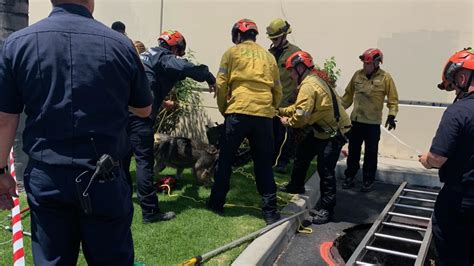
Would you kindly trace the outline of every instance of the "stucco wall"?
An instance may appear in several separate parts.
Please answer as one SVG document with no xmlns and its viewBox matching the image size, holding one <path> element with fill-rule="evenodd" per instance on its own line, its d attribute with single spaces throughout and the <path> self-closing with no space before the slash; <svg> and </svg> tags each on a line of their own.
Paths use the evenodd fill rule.
<svg viewBox="0 0 474 266">
<path fill-rule="evenodd" d="M 454 96 L 436 89 L 445 60 L 455 51 L 471 45 L 473 40 L 473 1 L 447 0 L 443 1 L 435 0 L 345 0 L 320 1 L 284 0 L 237 1 L 219 0 L 164 0 L 163 29 L 178 29 L 186 36 L 188 47 L 196 52 L 197 61 L 210 65 L 211 70 L 217 71 L 220 58 L 225 50 L 232 45 L 230 35 L 230 28 L 235 21 L 244 17 L 254 19 L 259 26 L 261 33 L 257 41 L 267 48 L 270 43 L 265 36 L 265 27 L 275 17 L 285 17 L 292 26 L 293 32 L 288 39 L 313 55 L 317 63 L 322 63 L 323 59 L 335 56 L 342 73 L 339 83 L 338 91 L 342 93 L 353 72 L 361 67 L 361 62 L 356 57 L 368 47 L 379 47 L 385 55 L 382 67 L 391 73 L 397 85 L 400 99 L 434 102 L 451 102 Z M 96 0 L 95 18 L 109 25 L 117 19 L 126 23 L 128 35 L 135 40 L 143 40 L 147 46 L 155 45 L 155 38 L 159 35 L 161 0 Z M 395 134 L 403 141 L 421 151 L 428 149 L 443 109 L 401 106 L 398 117 L 399 122 Z M 383 135 L 381 153 L 390 156 L 409 157 L 404 150 L 408 149 L 413 156 L 414 151 L 409 148 L 394 147 L 393 139 Z M 49 13 L 50 7 L 45 0 L 30 0 L 30 21 L 35 22 Z M 210 120 L 222 120 L 215 109 L 211 108 Z M 205 98 L 205 102 L 215 106 L 215 100 Z"/>
</svg>

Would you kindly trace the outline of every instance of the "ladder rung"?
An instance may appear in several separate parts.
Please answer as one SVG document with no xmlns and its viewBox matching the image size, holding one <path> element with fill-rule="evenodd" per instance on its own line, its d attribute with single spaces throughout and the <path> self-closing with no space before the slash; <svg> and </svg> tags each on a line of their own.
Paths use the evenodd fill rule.
<svg viewBox="0 0 474 266">
<path fill-rule="evenodd" d="M 404 199 L 418 201 L 433 203 L 437 202 L 434 200 L 422 198 L 411 197 L 407 196 L 399 196 L 399 198 Z"/>
<path fill-rule="evenodd" d="M 394 206 L 406 208 L 420 210 L 433 212 L 434 210 L 433 208 L 429 208 L 425 207 L 416 206 L 405 204 L 403 204 L 395 203 Z"/>
<path fill-rule="evenodd" d="M 432 219 L 430 217 L 426 217 L 411 215 L 401 213 L 393 212 L 389 212 L 388 214 L 393 216 L 397 216 L 401 217 L 410 218 L 418 220 L 422 220 L 429 221 Z"/>
<path fill-rule="evenodd" d="M 394 227 L 406 229 L 411 230 L 420 231 L 425 232 L 426 230 L 426 229 L 419 227 L 411 226 L 397 223 L 383 222 L 381 223 L 384 225 Z"/>
<path fill-rule="evenodd" d="M 433 195 L 437 196 L 438 194 L 439 193 L 429 191 L 425 191 L 410 189 L 405 188 L 404 190 L 403 188 L 403 191 L 408 192 L 417 193 L 422 194 Z"/>
<path fill-rule="evenodd" d="M 402 252 L 385 249 L 375 247 L 371 246 L 366 246 L 365 248 L 368 250 L 376 251 L 379 252 L 394 255 L 398 256 L 403 257 L 414 259 L 418 258 L 417 257 L 417 255 L 410 254 L 408 253 L 404 253 Z"/>
<path fill-rule="evenodd" d="M 417 244 L 421 244 L 422 242 L 423 241 L 412 239 L 394 236 L 392 235 L 390 235 L 378 233 L 373 234 L 378 237 L 389 239 L 405 242 Z"/>
<path fill-rule="evenodd" d="M 377 264 L 368 263 L 361 261 L 356 261 L 356 265 L 359 265 L 372 266 Z"/>
</svg>

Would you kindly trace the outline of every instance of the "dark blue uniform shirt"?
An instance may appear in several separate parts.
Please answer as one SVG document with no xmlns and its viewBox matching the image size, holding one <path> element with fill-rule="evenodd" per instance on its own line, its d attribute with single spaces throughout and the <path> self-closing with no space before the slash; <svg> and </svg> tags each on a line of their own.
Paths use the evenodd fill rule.
<svg viewBox="0 0 474 266">
<path fill-rule="evenodd" d="M 116 159 L 122 159 L 128 150 L 126 130 L 128 115 L 128 105 L 139 108 L 150 106 L 152 100 L 148 81 L 142 64 L 130 40 L 123 35 L 110 29 L 94 19 L 89 11 L 83 6 L 71 4 L 55 6 L 49 17 L 29 27 L 14 33 L 5 41 L 0 54 L 0 111 L 8 113 L 22 113 L 24 106 L 27 117 L 23 138 L 23 148 L 32 159 L 55 165 L 75 165 L 90 166 L 101 155 L 105 153 L 112 155 Z"/>
<path fill-rule="evenodd" d="M 210 85 L 215 84 L 216 80 L 213 74 L 211 73 L 206 65 L 196 65 L 183 58 L 179 58 L 169 50 L 161 47 L 150 48 L 140 55 L 140 57 L 144 65 L 148 79 L 154 96 L 152 118 L 154 119 L 161 104 L 164 99 L 169 93 L 173 87 L 178 81 L 183 80 L 188 77 L 200 82 L 206 81 Z"/>
<path fill-rule="evenodd" d="M 464 182 L 474 182 L 474 93 L 473 93 L 449 106 L 444 113 L 429 152 L 448 158 L 445 164 L 440 168 L 439 173 L 441 182 L 453 185 L 458 185 Z"/>
</svg>

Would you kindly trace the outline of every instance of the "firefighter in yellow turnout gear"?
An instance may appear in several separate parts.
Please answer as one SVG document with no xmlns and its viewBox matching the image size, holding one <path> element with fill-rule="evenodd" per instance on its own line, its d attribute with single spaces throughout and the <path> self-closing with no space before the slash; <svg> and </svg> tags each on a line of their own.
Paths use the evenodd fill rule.
<svg viewBox="0 0 474 266">
<path fill-rule="evenodd" d="M 349 117 L 340 103 L 340 99 L 324 80 L 319 77 L 313 69 L 314 65 L 312 58 L 307 52 L 299 51 L 290 56 L 286 63 L 286 67 L 290 72 L 292 77 L 300 85 L 296 103 L 286 108 L 279 108 L 282 125 L 298 128 L 308 126 L 311 130 L 297 146 L 296 151 L 296 156 L 290 182 L 280 190 L 290 193 L 305 193 L 304 183 L 309 166 L 312 159 L 317 155 L 317 170 L 320 177 L 321 203 L 320 207 L 313 219 L 313 224 L 325 224 L 331 219 L 336 200 L 336 189 L 335 168 L 342 147 L 346 141 L 346 134 L 350 129 L 351 125 Z"/>
<path fill-rule="evenodd" d="M 380 125 L 382 122 L 382 111 L 385 98 L 387 98 L 387 106 L 389 113 L 385 125 L 389 130 L 397 128 L 395 118 L 398 112 L 398 94 L 393 80 L 390 74 L 379 67 L 383 60 L 383 53 L 378 49 L 370 48 L 359 57 L 363 63 L 363 69 L 356 71 L 346 88 L 345 93 L 342 98 L 342 103 L 345 108 L 350 107 L 354 102 L 354 106 L 351 116 L 353 126 L 349 143 L 349 152 L 347 160 L 347 168 L 345 171 L 346 178 L 342 188 L 350 188 L 354 186 L 354 178 L 360 167 L 361 146 L 364 141 L 365 147 L 363 170 L 363 185 L 361 191 L 368 192 L 372 190 L 377 168 L 378 144 L 381 132 Z"/>
<path fill-rule="evenodd" d="M 287 35 L 291 33 L 292 31 L 290 24 L 286 21 L 280 18 L 274 19 L 266 28 L 267 36 L 272 42 L 269 52 L 274 55 L 279 69 L 283 95 L 279 107 L 287 107 L 295 102 L 297 91 L 297 85 L 296 81 L 290 78 L 290 72 L 285 69 L 285 63 L 289 56 L 301 49 L 287 40 Z M 292 147 L 294 147 L 294 137 L 292 127 L 285 129 L 280 122 L 279 118 L 274 118 L 273 123 L 273 129 L 275 141 L 275 152 L 274 161 L 277 166 L 273 169 L 277 172 L 282 173 L 286 173 L 286 167 L 292 156 Z M 285 139 L 285 131 L 286 133 L 286 140 L 283 147 L 281 147 Z"/>
<path fill-rule="evenodd" d="M 281 100 L 282 91 L 280 82 L 278 69 L 274 57 L 262 47 L 255 43 L 258 32 L 257 25 L 249 19 L 243 19 L 235 23 L 232 29 L 232 40 L 236 45 L 227 50 L 223 55 L 217 77 L 217 99 L 219 110 L 225 117 L 225 132 L 220 140 L 220 148 L 218 166 L 214 177 L 214 181 L 207 207 L 218 214 L 223 212 L 226 195 L 229 190 L 231 169 L 237 150 L 244 138 L 249 140 L 254 165 L 257 189 L 262 198 L 262 206 L 263 218 L 268 225 L 281 219 L 277 208 L 276 187 L 272 170 L 272 156 L 267 156 L 273 153 L 273 144 L 272 119 Z"/>
</svg>

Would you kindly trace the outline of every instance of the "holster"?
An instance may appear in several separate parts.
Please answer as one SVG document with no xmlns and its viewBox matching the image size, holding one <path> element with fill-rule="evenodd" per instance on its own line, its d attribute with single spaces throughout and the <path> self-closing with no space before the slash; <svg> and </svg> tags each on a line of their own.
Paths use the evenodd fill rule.
<svg viewBox="0 0 474 266">
<path fill-rule="evenodd" d="M 346 134 L 342 133 L 340 129 L 339 128 L 336 132 L 335 136 L 333 138 L 335 142 L 341 146 L 343 146 L 348 143 L 349 139 L 349 137 L 350 131 L 345 133 Z"/>
</svg>

